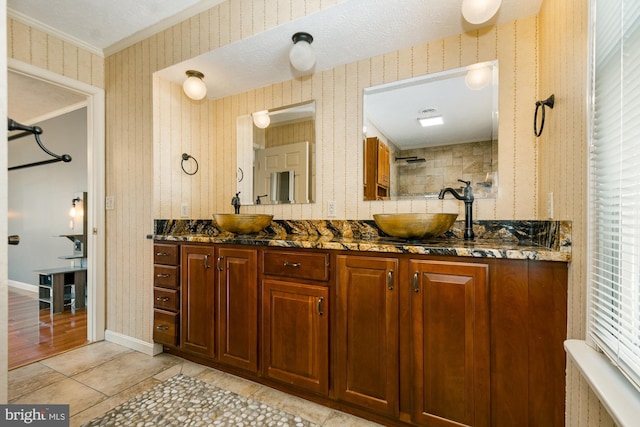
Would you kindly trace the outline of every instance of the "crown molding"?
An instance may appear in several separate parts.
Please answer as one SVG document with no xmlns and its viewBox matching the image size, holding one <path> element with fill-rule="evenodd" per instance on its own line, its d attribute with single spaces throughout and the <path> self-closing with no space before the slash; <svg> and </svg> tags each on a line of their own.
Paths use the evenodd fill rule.
<svg viewBox="0 0 640 427">
<path fill-rule="evenodd" d="M 26 15 L 9 8 L 7 8 L 7 15 L 8 17 L 49 35 L 68 43 L 72 44 L 77 47 L 90 52 L 100 57 L 104 58 L 104 54 L 103 50 L 95 46 L 89 44 L 47 25 Z"/>
<path fill-rule="evenodd" d="M 106 57 L 125 49 L 156 34 L 169 28 L 218 5 L 227 0 L 204 0 L 176 14 L 166 18 L 127 37 L 109 46 L 104 49 L 104 56 Z"/>
</svg>

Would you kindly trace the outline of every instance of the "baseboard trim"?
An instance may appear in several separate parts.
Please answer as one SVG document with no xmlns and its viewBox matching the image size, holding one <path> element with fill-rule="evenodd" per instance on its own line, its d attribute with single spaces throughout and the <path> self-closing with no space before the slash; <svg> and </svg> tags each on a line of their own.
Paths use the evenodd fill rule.
<svg viewBox="0 0 640 427">
<path fill-rule="evenodd" d="M 8 285 L 15 288 L 25 290 L 31 292 L 37 293 L 38 291 L 38 286 L 36 285 L 26 283 L 12 280 L 8 280 Z"/>
<path fill-rule="evenodd" d="M 118 344 L 136 351 L 152 356 L 162 353 L 163 349 L 162 344 L 150 343 L 128 336 L 113 331 L 107 330 L 105 332 L 105 340 L 113 343 Z"/>
</svg>

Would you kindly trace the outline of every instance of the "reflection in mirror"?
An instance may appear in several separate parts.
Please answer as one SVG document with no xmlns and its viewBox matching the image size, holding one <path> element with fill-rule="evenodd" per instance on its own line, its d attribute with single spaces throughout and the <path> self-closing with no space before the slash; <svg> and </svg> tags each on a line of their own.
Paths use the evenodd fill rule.
<svg viewBox="0 0 640 427">
<path fill-rule="evenodd" d="M 315 193 L 315 100 L 296 104 L 237 117 L 237 185 L 242 205 L 261 204 L 313 203 Z"/>
<path fill-rule="evenodd" d="M 364 151 L 364 200 L 415 199 L 436 196 L 442 187 L 460 187 L 459 178 L 472 182 L 474 194 L 477 198 L 493 198 L 497 197 L 498 172 L 498 61 L 491 61 L 364 89 L 363 113 Z"/>
</svg>

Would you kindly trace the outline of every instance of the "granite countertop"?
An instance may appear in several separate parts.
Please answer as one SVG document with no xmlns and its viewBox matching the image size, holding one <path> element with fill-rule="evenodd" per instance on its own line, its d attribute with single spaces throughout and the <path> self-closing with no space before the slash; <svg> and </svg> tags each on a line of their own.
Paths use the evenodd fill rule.
<svg viewBox="0 0 640 427">
<path fill-rule="evenodd" d="M 470 242 L 458 237 L 456 226 L 442 238 L 425 241 L 409 241 L 379 235 L 377 230 L 362 232 L 345 232 L 344 223 L 337 224 L 341 232 L 336 232 L 335 221 L 327 226 L 327 221 L 307 221 L 304 225 L 306 233 L 301 233 L 298 228 L 292 233 L 290 227 L 292 221 L 277 221 L 264 232 L 253 235 L 236 235 L 221 231 L 200 220 L 188 221 L 174 220 L 156 220 L 156 229 L 154 234 L 147 237 L 160 241 L 212 243 L 294 248 L 338 250 L 370 252 L 458 256 L 462 257 L 493 258 L 567 262 L 571 262 L 570 226 L 565 222 L 557 227 L 551 226 L 547 223 L 559 223 L 545 221 L 542 227 L 536 228 L 531 226 L 531 222 L 527 222 L 528 229 L 536 231 L 528 234 L 520 232 L 520 223 L 517 228 L 512 225 L 508 233 L 502 228 L 489 227 L 479 221 L 478 225 L 479 237 Z M 359 221 L 355 228 L 361 230 L 372 225 L 366 221 Z M 315 225 L 319 222 L 323 223 L 320 227 L 314 226 L 315 233 L 308 233 L 311 222 Z M 296 228 L 302 221 L 294 221 Z M 348 226 L 353 230 L 353 221 Z"/>
</svg>

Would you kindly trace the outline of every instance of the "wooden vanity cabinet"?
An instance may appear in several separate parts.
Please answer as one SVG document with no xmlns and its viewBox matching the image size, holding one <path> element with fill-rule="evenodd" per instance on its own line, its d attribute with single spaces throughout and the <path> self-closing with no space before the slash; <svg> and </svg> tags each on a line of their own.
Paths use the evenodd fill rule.
<svg viewBox="0 0 640 427">
<path fill-rule="evenodd" d="M 329 254 L 320 252 L 265 249 L 262 253 L 262 268 L 261 277 L 262 299 L 262 363 L 264 376 L 317 394 L 327 395 L 329 388 L 329 322 L 331 311 L 329 292 L 330 268 Z"/>
<path fill-rule="evenodd" d="M 398 274 L 399 262 L 397 258 L 389 258 L 354 255 L 337 255 L 336 310 L 336 329 L 334 335 L 334 343 L 336 347 L 336 366 L 334 367 L 337 398 L 384 415 L 397 416 L 399 409 L 399 375 L 398 352 L 399 348 L 398 295 Z"/>
<path fill-rule="evenodd" d="M 213 245 L 181 245 L 181 292 L 182 296 L 181 315 L 181 332 L 180 349 L 190 353 L 211 358 L 215 357 L 215 310 L 217 299 L 215 290 L 214 249 Z"/>
<path fill-rule="evenodd" d="M 174 244 L 168 244 L 154 243 L 154 275 L 153 283 L 154 311 L 153 340 L 159 343 L 173 346 L 178 345 L 179 333 L 179 310 L 180 306 L 179 289 L 179 247 Z"/>
<path fill-rule="evenodd" d="M 481 264 L 411 259 L 409 263 L 410 303 L 411 322 L 410 345 L 408 349 L 411 353 L 412 363 L 410 374 L 412 389 L 412 420 L 421 425 L 490 426 L 490 358 L 488 265 Z"/>
<path fill-rule="evenodd" d="M 219 294 L 218 319 L 218 360 L 222 363 L 256 373 L 258 369 L 258 283 L 257 250 L 244 248 L 220 246 L 216 248 L 217 285 Z"/>
<path fill-rule="evenodd" d="M 563 344 L 567 331 L 567 264 L 562 262 L 301 249 L 209 244 L 156 244 L 154 262 L 154 340 L 164 344 L 167 351 L 360 416 L 368 417 L 384 425 L 445 426 L 560 426 L 564 425 L 565 359 Z"/>
</svg>

